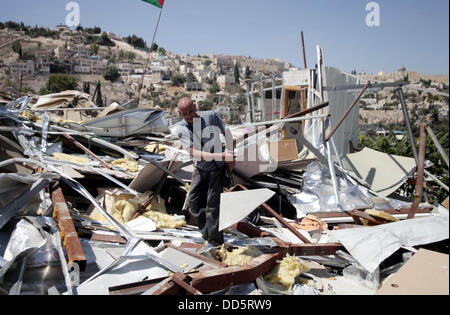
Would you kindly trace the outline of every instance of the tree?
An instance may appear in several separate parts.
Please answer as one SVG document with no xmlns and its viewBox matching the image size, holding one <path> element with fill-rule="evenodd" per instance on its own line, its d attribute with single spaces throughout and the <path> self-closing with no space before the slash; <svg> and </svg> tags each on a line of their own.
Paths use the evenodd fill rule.
<svg viewBox="0 0 450 315">
<path fill-rule="evenodd" d="M 220 92 L 221 89 L 218 83 L 213 83 L 209 89 L 209 92 L 212 94 L 216 94 L 214 93 Z"/>
<path fill-rule="evenodd" d="M 171 77 L 171 80 L 172 86 L 182 86 L 186 81 L 186 77 L 182 75 L 175 75 Z"/>
<path fill-rule="evenodd" d="M 97 106 L 103 106 L 103 101 L 101 91 L 101 85 L 100 81 L 98 81 L 96 89 L 96 100 L 95 102 Z"/>
<path fill-rule="evenodd" d="M 62 92 L 68 90 L 75 90 L 77 87 L 77 82 L 76 78 L 66 74 L 55 74 L 50 77 L 47 84 L 47 90 L 51 93 L 57 93 Z"/>
<path fill-rule="evenodd" d="M 126 52 L 125 55 L 126 59 L 130 61 L 133 61 L 136 57 L 134 53 L 132 52 Z"/>
<path fill-rule="evenodd" d="M 91 55 L 97 55 L 99 50 L 99 46 L 96 44 L 94 43 L 90 45 L 90 51 Z"/>
<path fill-rule="evenodd" d="M 234 69 L 234 73 L 235 83 L 238 85 L 240 85 L 240 74 L 238 65 L 236 62 Z"/>
<path fill-rule="evenodd" d="M 100 45 L 111 47 L 116 45 L 115 44 L 108 36 L 106 32 L 103 32 L 100 38 L 97 42 Z"/>
<path fill-rule="evenodd" d="M 105 69 L 104 74 L 104 78 L 112 82 L 116 80 L 120 77 L 120 74 L 117 68 L 113 66 L 109 66 Z"/>
<path fill-rule="evenodd" d="M 212 109 L 213 105 L 214 104 L 210 101 L 206 100 L 204 101 L 200 101 L 198 102 L 198 106 L 200 111 L 207 111 Z"/>
<path fill-rule="evenodd" d="M 158 50 L 157 49 L 159 55 L 164 56 L 166 55 L 166 51 L 163 47 L 159 47 Z"/>
<path fill-rule="evenodd" d="M 157 51 L 159 47 L 156 43 L 153 43 L 150 49 L 151 52 Z"/>
<path fill-rule="evenodd" d="M 22 58 L 23 54 L 22 47 L 19 41 L 15 41 L 12 46 L 12 50 L 16 53 L 19 54 L 19 58 Z"/>
<path fill-rule="evenodd" d="M 251 72 L 249 66 L 246 66 L 245 71 L 245 79 L 249 79 L 251 75 Z"/>
<path fill-rule="evenodd" d="M 83 82 L 83 92 L 87 94 L 90 94 L 90 83 L 88 82 Z"/>
<path fill-rule="evenodd" d="M 197 80 L 195 76 L 194 76 L 192 72 L 189 72 L 186 77 L 186 82 L 189 83 L 197 82 Z"/>
</svg>

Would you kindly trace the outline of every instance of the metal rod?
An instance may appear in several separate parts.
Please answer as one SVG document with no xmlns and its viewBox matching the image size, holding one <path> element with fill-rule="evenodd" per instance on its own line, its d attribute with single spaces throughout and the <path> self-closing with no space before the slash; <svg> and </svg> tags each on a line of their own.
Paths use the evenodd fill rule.
<svg viewBox="0 0 450 315">
<path fill-rule="evenodd" d="M 426 170 L 424 170 L 424 173 L 428 176 L 435 182 L 438 184 L 448 192 L 449 192 L 449 187 L 446 185 L 441 181 L 429 172 Z"/>
<path fill-rule="evenodd" d="M 284 119 L 272 121 L 263 122 L 253 123 L 251 125 L 255 126 L 273 124 L 282 123 L 295 122 L 309 120 L 315 119 L 319 119 L 329 117 L 329 114 L 322 114 L 324 115 L 319 115 L 304 117 L 299 117 L 287 119 Z"/>
<path fill-rule="evenodd" d="M 323 88 L 325 92 L 326 91 L 351 90 L 360 90 L 365 86 L 361 84 L 362 85 L 348 85 L 330 86 L 326 86 Z M 379 88 L 400 87 L 404 86 L 405 82 L 403 81 L 399 81 L 401 82 L 396 82 L 376 83 L 370 83 L 368 89 Z"/>
<path fill-rule="evenodd" d="M 311 243 L 307 238 L 303 236 L 300 232 L 291 225 L 279 214 L 269 206 L 265 203 L 264 202 L 261 206 L 273 216 L 285 227 L 289 230 L 303 242 L 306 243 Z M 237 186 L 244 190 L 248 190 L 244 185 L 238 184 Z M 233 187 L 230 191 L 234 190 Z"/>
<path fill-rule="evenodd" d="M 136 196 L 139 194 L 137 191 L 127 186 L 118 180 L 113 177 L 106 174 L 98 169 L 91 166 L 89 166 L 90 169 L 95 172 L 108 179 L 113 182 L 119 186 L 123 188 L 132 194 Z"/>
<path fill-rule="evenodd" d="M 64 111 L 88 111 L 93 110 L 98 111 L 98 110 L 102 111 L 105 110 L 105 107 L 92 107 L 90 108 L 63 108 L 45 109 L 28 109 L 28 111 L 35 112 L 43 112 L 47 111 L 51 112 Z"/>
<path fill-rule="evenodd" d="M 370 84 L 370 81 L 368 81 L 353 102 L 347 109 L 343 115 L 341 117 L 337 123 L 325 139 L 326 143 L 327 142 L 339 127 L 350 112 L 357 103 Z"/>
<path fill-rule="evenodd" d="M 421 123 L 420 130 L 419 154 L 418 158 L 417 177 L 415 191 L 415 195 L 413 203 L 409 212 L 407 218 L 408 219 L 414 218 L 415 214 L 422 199 L 424 178 L 424 172 L 425 152 L 426 138 L 425 123 Z"/>
<path fill-rule="evenodd" d="M 103 166 L 109 169 L 112 169 L 112 167 L 103 161 L 88 149 L 81 144 L 69 135 L 63 134 L 63 136 L 70 140 L 72 142 L 79 148 L 92 157 L 96 160 L 100 162 Z"/>
<path fill-rule="evenodd" d="M 307 69 L 306 55 L 305 48 L 304 39 L 303 30 L 301 33 L 301 38 L 302 46 L 303 54 L 304 68 Z"/>
<path fill-rule="evenodd" d="M 163 7 L 161 7 L 160 13 L 157 22 L 153 36 L 152 42 L 149 51 L 148 58 L 147 58 L 143 73 L 141 81 L 139 88 L 137 100 L 137 105 L 139 105 L 142 87 L 143 87 L 144 79 L 148 64 L 150 59 L 153 46 L 154 45 L 157 32 L 161 17 L 163 9 Z"/>
<path fill-rule="evenodd" d="M 273 75 L 272 88 L 272 116 L 271 114 L 272 120 L 275 120 L 276 102 L 276 82 L 275 75 Z"/>
<path fill-rule="evenodd" d="M 414 158 L 416 162 L 417 167 L 418 165 L 418 159 L 416 143 L 414 137 L 411 126 L 409 117 L 408 112 L 405 101 L 403 91 L 402 89 L 397 89 L 400 99 L 402 108 L 405 122 L 407 129 L 409 141 L 412 148 Z"/>
<path fill-rule="evenodd" d="M 327 145 L 328 161 L 329 170 L 330 172 L 333 184 L 335 197 L 336 199 L 336 203 L 338 208 L 341 209 L 339 195 L 339 189 L 335 171 L 334 164 L 331 153 L 330 142 L 327 142 L 326 145 Z"/>
<path fill-rule="evenodd" d="M 310 108 L 300 111 L 296 113 L 291 114 L 285 117 L 285 119 L 300 117 L 304 116 L 308 114 L 319 110 L 328 106 L 329 106 L 329 102 L 326 102 Z"/>
<path fill-rule="evenodd" d="M 432 139 L 436 147 L 443 158 L 447 165 L 448 167 L 449 165 L 449 158 L 444 150 L 441 145 L 439 141 L 435 135 L 432 130 L 428 125 L 426 129 L 428 134 Z"/>
</svg>

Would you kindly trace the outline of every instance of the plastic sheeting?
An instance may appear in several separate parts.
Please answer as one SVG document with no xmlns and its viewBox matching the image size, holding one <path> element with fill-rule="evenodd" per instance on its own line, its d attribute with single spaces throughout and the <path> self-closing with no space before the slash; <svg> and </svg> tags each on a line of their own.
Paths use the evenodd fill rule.
<svg viewBox="0 0 450 315">
<path fill-rule="evenodd" d="M 334 189 L 332 179 L 329 171 L 327 167 L 318 162 L 313 162 L 307 166 L 307 170 L 303 177 L 303 191 L 297 194 L 291 196 L 290 200 L 297 210 L 297 215 L 300 219 L 310 213 L 326 211 L 352 210 L 360 208 L 371 208 L 372 204 L 368 198 L 355 186 L 341 178 L 337 177 L 338 182 L 340 203 L 338 204 L 334 194 Z"/>
</svg>

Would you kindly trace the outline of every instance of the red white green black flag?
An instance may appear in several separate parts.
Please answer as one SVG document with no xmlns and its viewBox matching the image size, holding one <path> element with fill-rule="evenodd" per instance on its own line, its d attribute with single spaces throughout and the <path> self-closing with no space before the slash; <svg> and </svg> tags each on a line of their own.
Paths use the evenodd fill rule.
<svg viewBox="0 0 450 315">
<path fill-rule="evenodd" d="M 143 0 L 143 1 L 154 5 L 160 8 L 162 8 L 164 4 L 164 0 Z"/>
</svg>

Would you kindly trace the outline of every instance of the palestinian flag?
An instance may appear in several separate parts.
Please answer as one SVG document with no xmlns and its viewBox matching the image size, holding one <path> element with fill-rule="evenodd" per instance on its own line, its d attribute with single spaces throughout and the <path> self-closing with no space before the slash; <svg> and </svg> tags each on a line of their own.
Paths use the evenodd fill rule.
<svg viewBox="0 0 450 315">
<path fill-rule="evenodd" d="M 143 1 L 154 5 L 160 8 L 162 8 L 164 4 L 164 0 L 143 0 Z"/>
</svg>

